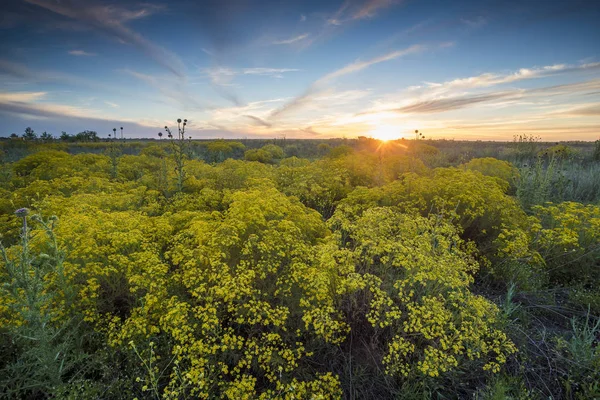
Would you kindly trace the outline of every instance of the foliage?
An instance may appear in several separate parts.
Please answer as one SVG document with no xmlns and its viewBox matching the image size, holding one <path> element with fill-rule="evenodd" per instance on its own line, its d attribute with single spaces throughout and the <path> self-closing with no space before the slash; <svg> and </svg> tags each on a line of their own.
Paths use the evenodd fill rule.
<svg viewBox="0 0 600 400">
<path fill-rule="evenodd" d="M 53 231 L 55 219 L 45 221 L 36 215 L 31 218 L 40 229 L 32 235 L 27 225 L 29 209 L 19 209 L 17 214 L 23 223 L 20 246 L 8 249 L 0 245 L 0 251 L 2 256 L 0 273 L 4 284 L 0 290 L 1 305 L 0 309 L 1 333 L 6 338 L 3 353 L 10 356 L 0 359 L 1 385 L 0 393 L 8 397 L 21 398 L 29 396 L 42 396 L 67 383 L 76 380 L 84 365 L 84 355 L 81 348 L 78 317 L 69 315 L 74 304 L 75 294 L 71 285 L 68 281 L 63 264 L 64 256 L 57 243 Z M 36 236 L 41 234 L 48 237 L 40 242 Z"/>
<path fill-rule="evenodd" d="M 275 144 L 269 144 L 259 149 L 251 149 L 245 152 L 244 158 L 248 161 L 256 161 L 262 163 L 273 163 L 277 160 L 283 158 L 284 154 L 283 149 Z"/>
<path fill-rule="evenodd" d="M 508 183 L 512 193 L 514 193 L 519 177 L 519 170 L 508 162 L 489 157 L 485 158 L 478 158 L 470 160 L 469 162 L 463 165 L 465 169 L 481 172 L 483 175 L 496 177 Z"/>
<path fill-rule="evenodd" d="M 83 141 L 1 140 L 0 230 L 4 257 L 0 264 L 0 369 L 0 397 L 19 398 L 504 398 L 594 398 L 598 392 L 597 316 L 600 312 L 599 270 L 600 188 L 591 149 L 571 143 L 577 157 L 538 154 L 542 144 L 532 137 L 507 145 L 402 140 L 383 143 L 375 140 L 287 141 L 190 141 L 180 121 L 178 134 L 166 141 Z M 22 206 L 39 215 L 60 217 L 23 216 Z M 518 167 L 493 157 L 503 156 L 516 160 Z"/>
</svg>

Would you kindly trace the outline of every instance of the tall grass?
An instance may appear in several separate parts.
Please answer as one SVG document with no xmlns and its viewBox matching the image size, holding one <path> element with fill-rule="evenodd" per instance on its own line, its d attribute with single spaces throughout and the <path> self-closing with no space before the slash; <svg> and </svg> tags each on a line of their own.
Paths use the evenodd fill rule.
<svg viewBox="0 0 600 400">
<path fill-rule="evenodd" d="M 524 209 L 528 212 L 533 205 L 542 204 L 546 202 L 554 202 L 573 201 L 585 203 L 600 203 L 600 162 L 585 162 L 575 159 L 562 159 L 555 157 L 545 159 L 537 156 L 533 162 L 519 164 L 520 178 L 517 188 L 517 195 Z"/>
</svg>

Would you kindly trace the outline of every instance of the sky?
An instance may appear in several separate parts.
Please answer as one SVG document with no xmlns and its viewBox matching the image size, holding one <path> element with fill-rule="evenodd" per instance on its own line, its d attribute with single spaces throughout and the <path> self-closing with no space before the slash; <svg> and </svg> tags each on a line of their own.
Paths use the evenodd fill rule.
<svg viewBox="0 0 600 400">
<path fill-rule="evenodd" d="M 194 138 L 321 138 L 369 136 L 381 139 L 412 138 L 416 129 L 429 139 L 508 140 L 519 134 L 536 135 L 547 141 L 598 140 L 600 133 L 600 0 L 321 0 L 317 1 L 183 0 L 112 1 L 106 0 L 2 0 L 0 6 L 0 136 L 23 133 L 26 126 L 58 136 L 63 131 L 73 134 L 90 129 L 104 137 L 123 126 L 127 138 L 153 137 L 180 118 L 188 119 L 188 134 Z"/>
</svg>

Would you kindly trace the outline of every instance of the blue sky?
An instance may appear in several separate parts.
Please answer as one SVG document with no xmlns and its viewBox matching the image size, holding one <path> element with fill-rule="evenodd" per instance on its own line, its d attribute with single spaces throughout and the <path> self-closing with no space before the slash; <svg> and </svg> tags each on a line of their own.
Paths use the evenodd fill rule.
<svg viewBox="0 0 600 400">
<path fill-rule="evenodd" d="M 59 135 L 62 130 L 73 134 L 89 128 L 106 137 L 113 127 L 123 126 L 127 137 L 156 137 L 160 129 L 180 118 L 191 120 L 189 132 L 195 138 L 289 137 L 314 138 L 370 136 L 380 138 L 410 137 L 415 128 L 431 138 L 486 140 L 511 140 L 514 134 L 535 134 L 546 140 L 597 140 L 600 136 L 600 4 L 597 0 L 443 1 L 421 0 L 285 1 L 200 1 L 4 0 L 0 6 L 0 136 L 23 132 L 25 126 Z"/>
</svg>

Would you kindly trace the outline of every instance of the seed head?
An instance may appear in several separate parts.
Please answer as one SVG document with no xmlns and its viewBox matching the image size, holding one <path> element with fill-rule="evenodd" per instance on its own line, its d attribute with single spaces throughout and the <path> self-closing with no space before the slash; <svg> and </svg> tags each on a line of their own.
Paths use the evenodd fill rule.
<svg viewBox="0 0 600 400">
<path fill-rule="evenodd" d="M 16 216 L 22 218 L 27 216 L 29 214 L 30 210 L 27 208 L 21 208 L 17 210 L 15 212 Z"/>
</svg>

